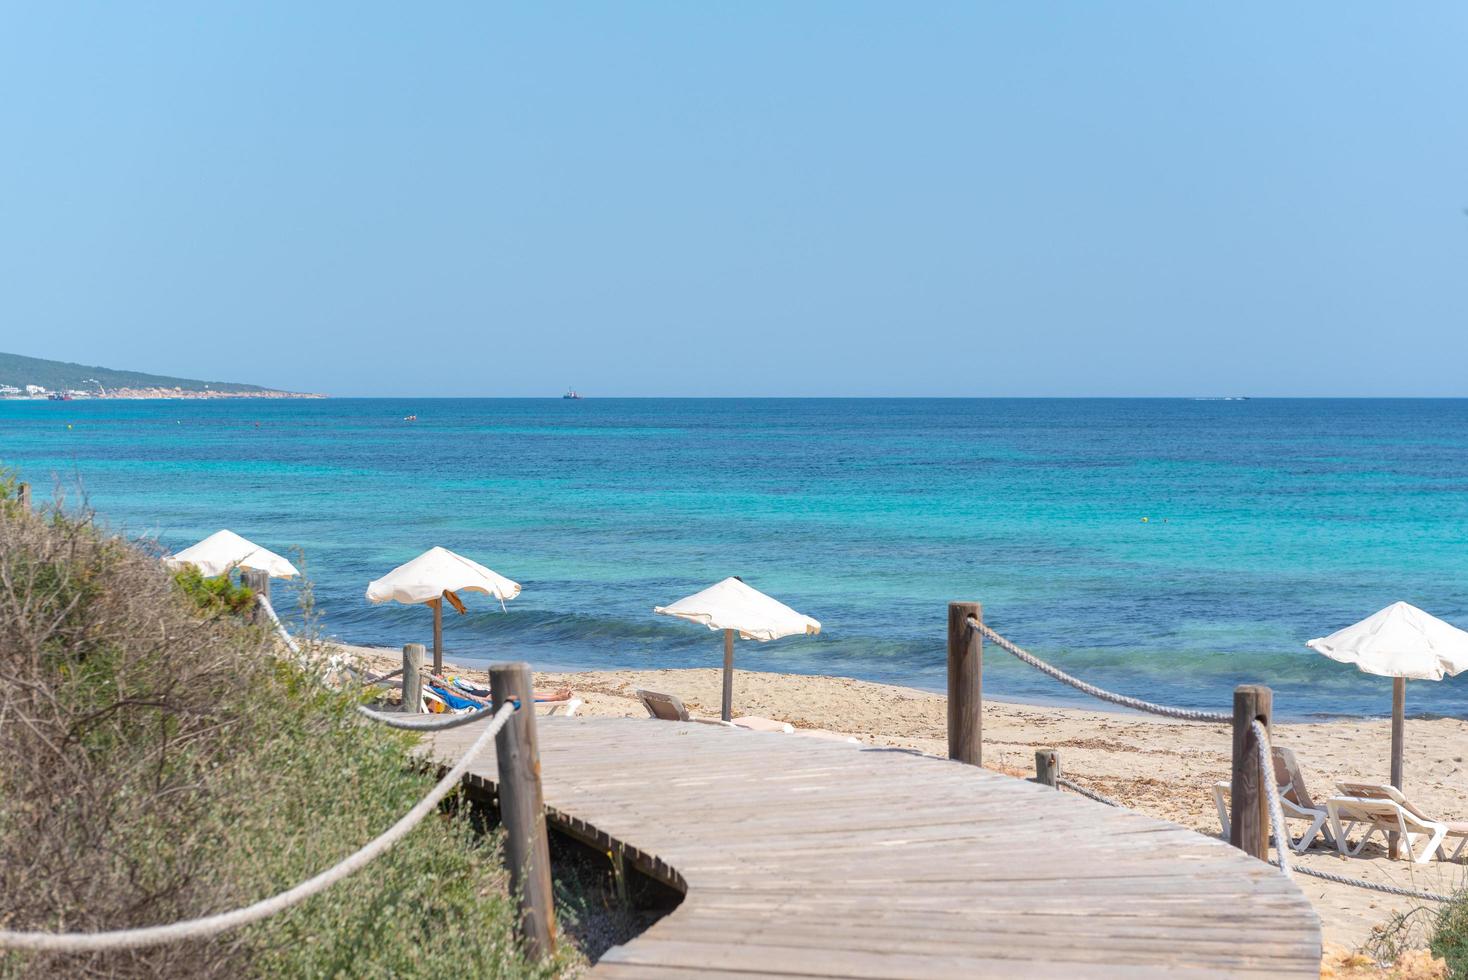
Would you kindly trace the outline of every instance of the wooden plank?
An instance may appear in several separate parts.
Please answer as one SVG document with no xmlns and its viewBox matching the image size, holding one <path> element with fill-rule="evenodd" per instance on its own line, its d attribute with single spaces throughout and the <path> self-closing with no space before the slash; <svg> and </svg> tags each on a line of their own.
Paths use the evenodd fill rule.
<svg viewBox="0 0 1468 980">
<path fill-rule="evenodd" d="M 761 976 L 939 977 L 946 976 L 1318 976 L 1319 924 L 1303 895 L 1276 871 L 1215 840 L 1138 814 L 1092 806 L 1073 796 L 971 766 L 912 754 L 709 726 L 634 719 L 540 719 L 546 814 L 551 823 L 687 894 L 683 904 L 637 938 L 608 952 L 591 971 L 592 977 Z M 473 742 L 478 725 L 436 735 L 427 749 L 448 761 Z M 475 761 L 469 783 L 491 793 L 497 785 L 497 764 L 488 756 Z"/>
</svg>

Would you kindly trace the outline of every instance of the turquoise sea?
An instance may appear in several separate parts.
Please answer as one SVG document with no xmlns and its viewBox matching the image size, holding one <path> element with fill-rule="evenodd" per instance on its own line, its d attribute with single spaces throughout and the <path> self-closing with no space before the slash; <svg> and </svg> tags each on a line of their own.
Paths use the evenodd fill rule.
<svg viewBox="0 0 1468 980">
<path fill-rule="evenodd" d="M 283 553 L 302 549 L 328 632 L 349 641 L 393 645 L 429 639 L 428 610 L 367 604 L 366 582 L 434 544 L 461 551 L 525 586 L 506 614 L 485 597 L 470 597 L 470 615 L 445 620 L 449 654 L 464 660 L 522 658 L 542 667 L 716 666 L 721 660 L 717 635 L 650 611 L 732 573 L 824 623 L 821 636 L 739 646 L 741 666 L 943 687 L 946 602 L 976 598 L 997 630 L 1088 680 L 1134 695 L 1190 706 L 1225 708 L 1237 682 L 1273 685 L 1278 713 L 1292 717 L 1389 712 L 1390 682 L 1323 659 L 1302 645 L 1400 598 L 1468 626 L 1468 401 L 1452 400 L 337 400 L 0 402 L 0 461 L 43 490 L 60 485 L 73 506 L 85 500 L 108 526 L 178 549 L 223 526 Z M 985 689 L 1007 699 L 1092 704 L 990 647 Z M 1455 680 L 1409 685 L 1408 712 L 1468 716 L 1468 674 Z"/>
</svg>

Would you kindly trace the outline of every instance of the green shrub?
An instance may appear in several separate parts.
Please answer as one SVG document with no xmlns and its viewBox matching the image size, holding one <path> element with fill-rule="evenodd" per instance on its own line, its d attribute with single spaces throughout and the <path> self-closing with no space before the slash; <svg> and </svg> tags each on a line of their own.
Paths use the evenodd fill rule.
<svg viewBox="0 0 1468 980">
<path fill-rule="evenodd" d="M 1455 901 L 1447 905 L 1439 914 L 1430 945 L 1432 953 L 1446 960 L 1450 977 L 1460 980 L 1468 979 L 1468 889 L 1458 893 Z"/>
<path fill-rule="evenodd" d="M 355 720 L 355 692 L 331 692 L 276 655 L 271 636 L 228 614 L 232 599 L 178 584 L 154 558 L 77 520 L 0 508 L 0 824 L 0 924 L 9 929 L 93 931 L 159 924 L 235 908 L 283 890 L 327 868 L 395 822 L 433 783 L 412 760 L 407 736 Z M 569 957 L 549 963 L 526 963 L 512 938 L 515 914 L 494 842 L 476 835 L 466 817 L 447 813 L 431 817 L 365 870 L 295 908 L 253 927 L 206 940 L 97 955 L 0 954 L 2 976 L 554 976 L 575 968 Z"/>
<path fill-rule="evenodd" d="M 195 566 L 187 565 L 174 572 L 173 579 L 186 596 L 193 600 L 200 609 L 206 612 L 227 611 L 243 615 L 252 609 L 255 601 L 253 590 L 246 586 L 233 583 L 228 574 L 206 578 Z"/>
</svg>

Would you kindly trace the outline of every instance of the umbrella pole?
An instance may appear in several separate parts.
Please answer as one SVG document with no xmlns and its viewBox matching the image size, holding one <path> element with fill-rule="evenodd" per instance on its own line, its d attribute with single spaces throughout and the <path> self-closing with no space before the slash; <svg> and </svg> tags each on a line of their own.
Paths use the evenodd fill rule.
<svg viewBox="0 0 1468 980">
<path fill-rule="evenodd" d="M 443 675 L 443 632 L 442 609 L 442 598 L 440 597 L 431 603 L 434 612 L 433 635 L 434 663 L 434 674 Z"/>
<path fill-rule="evenodd" d="M 1403 786 L 1403 761 L 1405 726 L 1405 677 L 1393 677 L 1393 710 L 1391 740 L 1391 785 L 1400 790 Z M 1389 856 L 1393 859 L 1397 859 L 1399 847 L 1399 835 L 1393 832 L 1389 837 Z"/>
<path fill-rule="evenodd" d="M 724 663 L 722 697 L 721 719 L 726 722 L 730 722 L 732 717 L 733 670 L 734 666 L 734 630 L 726 628 L 724 639 Z"/>
</svg>

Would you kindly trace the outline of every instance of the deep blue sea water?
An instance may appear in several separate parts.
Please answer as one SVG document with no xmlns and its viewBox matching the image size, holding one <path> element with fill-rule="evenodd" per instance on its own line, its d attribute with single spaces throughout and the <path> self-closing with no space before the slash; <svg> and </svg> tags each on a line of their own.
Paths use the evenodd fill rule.
<svg viewBox="0 0 1468 980">
<path fill-rule="evenodd" d="M 0 461 L 43 490 L 59 483 L 76 503 L 79 488 L 107 525 L 178 549 L 223 526 L 283 553 L 302 548 L 328 632 L 350 641 L 391 645 L 430 639 L 427 609 L 369 605 L 362 596 L 368 581 L 435 543 L 461 552 L 524 584 L 507 613 L 476 595 L 467 616 L 446 618 L 447 647 L 459 659 L 523 658 L 541 667 L 716 666 L 721 657 L 717 635 L 650 611 L 732 573 L 824 623 L 821 636 L 739 646 L 740 665 L 943 687 L 946 602 L 976 598 L 996 629 L 1083 677 L 1124 692 L 1188 706 L 1227 708 L 1235 683 L 1270 683 L 1280 715 L 1386 714 L 1391 684 L 1310 653 L 1302 644 L 1401 599 L 1468 626 L 1468 400 L 337 400 L 316 401 L 0 402 Z M 986 691 L 1010 699 L 1093 704 L 991 648 L 986 660 Z M 1409 685 L 1408 710 L 1468 716 L 1468 674 L 1455 680 Z"/>
</svg>

